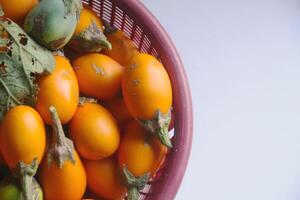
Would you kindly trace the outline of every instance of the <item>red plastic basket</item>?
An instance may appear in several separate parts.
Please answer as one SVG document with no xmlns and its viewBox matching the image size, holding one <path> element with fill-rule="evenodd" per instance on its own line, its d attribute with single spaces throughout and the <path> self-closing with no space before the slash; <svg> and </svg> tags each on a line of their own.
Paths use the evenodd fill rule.
<svg viewBox="0 0 300 200">
<path fill-rule="evenodd" d="M 193 125 L 193 117 L 191 96 L 185 71 L 179 56 L 173 44 L 165 31 L 157 20 L 141 2 L 137 0 L 82 0 L 82 2 L 92 8 L 97 13 L 99 17 L 110 23 L 124 32 L 128 37 L 132 39 L 141 52 L 146 52 L 151 54 L 161 60 L 170 76 L 172 83 L 174 98 L 173 112 L 177 114 L 174 115 L 174 128 L 175 134 L 172 140 L 174 146 L 168 155 L 164 164 L 159 171 L 155 179 L 148 183 L 142 193 L 141 199 L 168 200 L 174 199 L 184 175 L 189 157 L 192 143 Z"/>
</svg>

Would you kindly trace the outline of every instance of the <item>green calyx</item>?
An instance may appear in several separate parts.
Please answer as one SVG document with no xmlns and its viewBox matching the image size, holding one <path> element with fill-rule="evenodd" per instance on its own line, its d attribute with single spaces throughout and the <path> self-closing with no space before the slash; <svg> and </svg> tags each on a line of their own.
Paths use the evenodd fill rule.
<svg viewBox="0 0 300 200">
<path fill-rule="evenodd" d="M 38 200 L 43 199 L 43 195 L 40 187 L 36 180 L 34 179 L 34 175 L 36 174 L 38 167 L 37 157 L 31 163 L 27 165 L 22 161 L 19 162 L 16 169 L 15 170 L 16 174 L 15 174 L 17 178 L 19 178 L 21 185 L 22 196 L 24 200 Z"/>
<path fill-rule="evenodd" d="M 85 30 L 78 35 L 74 36 L 71 41 L 71 46 L 81 51 L 82 52 L 99 52 L 103 49 L 112 49 L 111 43 L 109 42 L 101 29 L 97 26 L 95 22 L 92 22 Z"/>
<path fill-rule="evenodd" d="M 172 144 L 168 134 L 169 130 L 169 126 L 171 121 L 171 108 L 170 110 L 167 114 L 163 114 L 160 110 L 157 110 L 153 119 L 151 120 L 138 119 L 138 120 L 142 126 L 146 128 L 149 132 L 156 134 L 162 144 L 169 148 L 172 148 Z"/>
<path fill-rule="evenodd" d="M 65 161 L 68 160 L 75 164 L 74 151 L 74 145 L 72 141 L 65 136 L 62 125 L 55 107 L 51 106 L 49 109 L 50 114 L 52 119 L 52 129 L 53 127 L 52 136 L 52 140 L 49 148 L 47 153 L 47 157 L 48 165 L 51 165 L 52 161 L 55 161 L 57 165 L 61 168 L 63 167 Z"/>
<path fill-rule="evenodd" d="M 72 14 L 70 15 L 75 14 L 77 18 L 77 21 L 79 21 L 80 15 L 83 8 L 83 6 L 81 0 L 63 0 L 65 7 L 65 16 Z"/>
<path fill-rule="evenodd" d="M 139 191 L 143 189 L 147 183 L 150 177 L 150 173 L 147 173 L 141 176 L 137 177 L 136 177 L 130 172 L 126 166 L 125 164 L 122 169 L 122 175 L 123 181 L 126 186 L 128 190 L 128 194 L 127 199 L 130 200 L 138 200 L 140 195 L 140 193 Z"/>
</svg>

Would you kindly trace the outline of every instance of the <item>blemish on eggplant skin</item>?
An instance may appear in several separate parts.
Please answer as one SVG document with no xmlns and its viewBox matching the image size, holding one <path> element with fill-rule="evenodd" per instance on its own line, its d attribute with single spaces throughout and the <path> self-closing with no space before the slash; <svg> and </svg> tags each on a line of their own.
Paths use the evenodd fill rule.
<svg viewBox="0 0 300 200">
<path fill-rule="evenodd" d="M 94 69 L 96 74 L 98 75 L 99 74 L 103 76 L 105 75 L 105 72 L 103 68 L 99 66 L 95 65 L 97 64 L 92 64 L 92 68 Z"/>
<path fill-rule="evenodd" d="M 58 48 L 65 42 L 66 38 L 67 37 L 63 37 L 63 38 L 58 39 L 50 42 L 49 45 L 52 47 L 50 48 L 57 49 Z"/>
<path fill-rule="evenodd" d="M 129 68 L 129 69 L 133 70 L 138 67 L 137 63 L 134 63 L 130 65 Z"/>
<path fill-rule="evenodd" d="M 62 74 L 62 75 L 67 77 L 70 76 L 71 72 L 72 74 L 72 69 L 69 69 L 65 70 Z"/>
<path fill-rule="evenodd" d="M 140 80 L 136 79 L 132 81 L 135 86 L 138 86 L 140 84 Z"/>
</svg>

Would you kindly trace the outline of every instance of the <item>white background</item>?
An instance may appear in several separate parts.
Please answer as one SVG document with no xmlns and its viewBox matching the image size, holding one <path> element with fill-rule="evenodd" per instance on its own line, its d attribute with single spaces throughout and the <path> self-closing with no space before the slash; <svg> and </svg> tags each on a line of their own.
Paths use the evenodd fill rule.
<svg viewBox="0 0 300 200">
<path fill-rule="evenodd" d="M 195 121 L 194 142 L 191 158 L 185 178 L 176 199 L 181 200 L 300 200 L 300 194 L 300 20 L 300 0 L 146 0 L 142 0 L 157 17 L 167 30 L 177 47 L 183 59 L 188 74 L 193 95 Z"/>
</svg>

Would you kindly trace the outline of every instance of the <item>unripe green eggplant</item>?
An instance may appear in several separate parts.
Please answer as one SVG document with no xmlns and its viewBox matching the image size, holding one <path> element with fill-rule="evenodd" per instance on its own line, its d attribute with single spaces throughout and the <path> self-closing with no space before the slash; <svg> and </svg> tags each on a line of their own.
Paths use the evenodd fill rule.
<svg viewBox="0 0 300 200">
<path fill-rule="evenodd" d="M 7 200 L 18 200 L 22 198 L 22 193 L 21 188 L 18 184 L 17 180 L 16 180 L 11 177 L 6 177 L 0 184 L 0 199 Z"/>
<path fill-rule="evenodd" d="M 1 181 L 0 186 L 0 199 L 3 200 L 23 200 L 25 199 L 22 193 L 21 185 L 20 185 L 19 181 L 11 176 L 8 176 Z M 43 200 L 43 193 L 41 188 L 35 179 L 33 179 L 33 181 L 32 186 L 35 191 L 36 189 L 36 195 L 33 196 L 33 200 Z"/>
<path fill-rule="evenodd" d="M 51 50 L 57 50 L 62 48 L 68 43 L 72 36 L 75 30 L 82 9 L 82 5 L 81 0 L 42 0 L 39 4 L 30 11 L 25 20 L 24 27 L 25 31 L 37 41 L 37 42 Z"/>
</svg>

